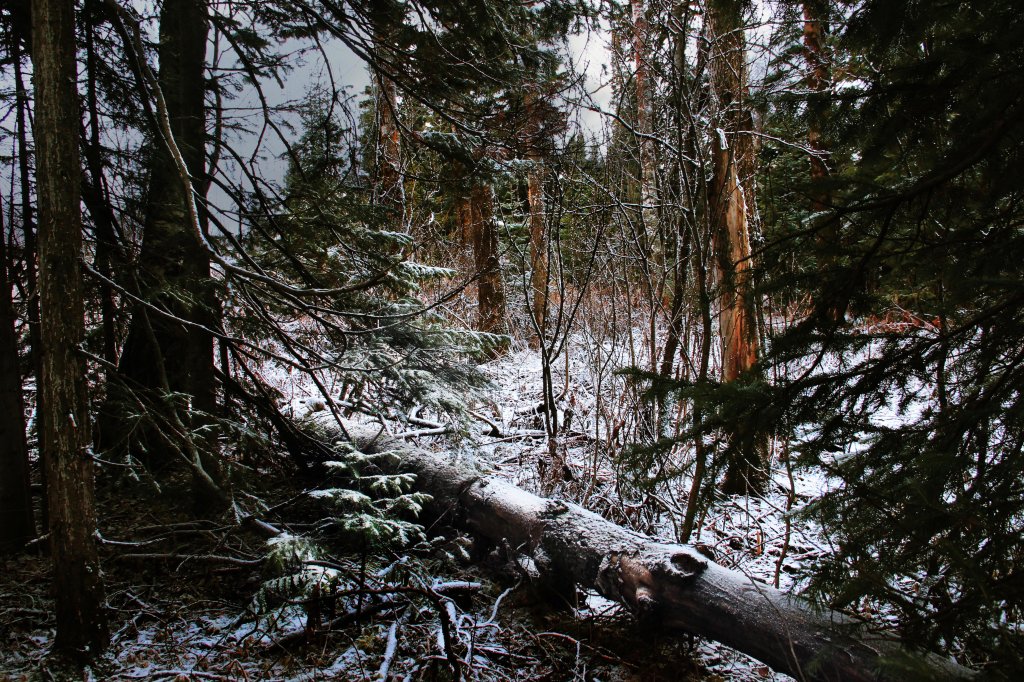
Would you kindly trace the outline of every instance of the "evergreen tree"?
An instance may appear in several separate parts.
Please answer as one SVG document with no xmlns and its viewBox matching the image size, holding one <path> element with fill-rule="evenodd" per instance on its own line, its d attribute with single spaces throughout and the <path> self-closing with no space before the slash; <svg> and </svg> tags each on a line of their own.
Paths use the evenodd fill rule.
<svg viewBox="0 0 1024 682">
<path fill-rule="evenodd" d="M 1020 661 L 1020 633 L 1006 625 L 1021 620 L 1024 492 L 1020 470 L 1024 438 L 1021 386 L 1024 375 L 1021 219 L 1024 118 L 1024 46 L 1020 11 L 1006 2 L 928 3 L 907 0 L 850 4 L 848 22 L 837 35 L 834 73 L 846 83 L 833 94 L 837 109 L 829 134 L 838 162 L 831 177 L 812 185 L 799 225 L 770 236 L 769 262 L 785 265 L 784 253 L 818 253 L 824 236 L 830 255 L 793 268 L 778 267 L 769 282 L 775 291 L 803 287 L 814 298 L 815 312 L 796 328 L 774 340 L 772 360 L 789 369 L 789 379 L 762 393 L 762 418 L 794 428 L 802 462 L 821 468 L 838 483 L 806 510 L 832 531 L 838 553 L 815 568 L 812 588 L 833 604 L 845 606 L 871 599 L 897 611 L 904 632 L 926 645 L 964 651 L 974 658 L 1002 657 L 1007 675 Z M 823 217 L 818 199 L 827 192 L 831 203 Z M 852 324 L 833 312 L 847 310 Z"/>
<path fill-rule="evenodd" d="M 421 264 L 405 257 L 412 250 L 409 234 L 393 231 L 393 206 L 370 201 L 375 184 L 352 164 L 361 145 L 356 132 L 341 124 L 341 103 L 328 93 L 314 90 L 302 108 L 303 134 L 293 151 L 281 206 L 251 214 L 243 245 L 260 269 L 278 284 L 267 285 L 251 282 L 232 288 L 232 300 L 240 311 L 254 310 L 258 315 L 232 316 L 231 326 L 254 338 L 267 338 L 314 376 L 325 393 L 327 383 L 339 383 L 341 391 L 323 395 L 326 400 L 402 418 L 398 406 L 422 406 L 459 416 L 464 415 L 465 397 L 486 384 L 468 358 L 496 340 L 490 335 L 450 329 L 416 296 L 422 282 L 455 274 L 450 270 Z M 281 286 L 308 292 L 302 303 L 281 294 Z"/>
</svg>

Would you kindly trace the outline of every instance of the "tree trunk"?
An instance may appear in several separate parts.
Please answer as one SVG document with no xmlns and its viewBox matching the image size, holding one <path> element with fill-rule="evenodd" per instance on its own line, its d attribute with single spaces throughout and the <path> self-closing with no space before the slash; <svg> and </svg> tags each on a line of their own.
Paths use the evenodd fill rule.
<svg viewBox="0 0 1024 682">
<path fill-rule="evenodd" d="M 162 131 L 157 131 L 151 168 L 142 245 L 139 260 L 141 294 L 149 303 L 192 325 L 135 307 L 119 367 L 129 389 L 138 386 L 148 390 L 159 399 L 175 401 L 163 409 L 172 409 L 192 431 L 217 409 L 212 335 L 204 330 L 220 327 L 219 310 L 215 284 L 210 276 L 210 256 L 193 227 L 189 204 L 195 193 L 205 189 L 205 57 L 209 24 L 206 4 L 200 0 L 164 0 L 160 14 L 159 86 L 164 98 L 173 141 L 182 156 L 191 180 L 187 189 Z M 211 440 L 197 448 L 201 465 L 211 480 L 222 483 L 224 477 Z M 152 437 L 145 449 L 159 463 L 172 460 L 175 435 L 170 438 Z M 207 480 L 197 480 L 195 488 L 198 507 L 219 507 L 225 498 L 209 488 Z M 204 209 L 198 201 L 201 230 L 206 230 Z"/>
<path fill-rule="evenodd" d="M 374 71 L 372 78 L 374 88 L 377 130 L 374 196 L 376 203 L 389 211 L 394 222 L 389 229 L 395 232 L 407 232 L 405 216 L 406 202 L 401 154 L 401 140 L 398 113 L 397 89 L 395 82 L 379 71 Z M 385 3 L 370 3 L 368 9 L 372 25 L 375 60 L 377 64 L 395 64 L 397 59 L 392 36 L 396 27 L 403 22 L 405 9 Z"/>
<path fill-rule="evenodd" d="M 91 657 L 106 647 L 108 637 L 103 609 L 104 595 L 94 534 L 96 530 L 93 485 L 93 465 L 89 450 L 89 415 L 84 363 L 78 349 L 84 341 L 84 299 L 80 265 L 82 238 L 80 207 L 79 108 L 77 104 L 74 19 L 75 5 L 71 0 L 34 0 L 32 4 L 37 159 L 36 182 L 39 212 L 39 238 L 41 329 L 43 349 L 42 393 L 46 410 L 46 473 L 49 495 L 50 547 L 54 569 L 57 632 L 54 647 L 60 651 Z"/>
<path fill-rule="evenodd" d="M 651 136 L 653 131 L 652 121 L 651 82 L 649 75 L 649 25 L 644 0 L 632 0 L 632 19 L 635 93 L 636 103 L 636 130 L 639 135 L 639 158 L 641 174 L 640 183 L 641 212 L 645 244 L 654 244 L 658 235 L 658 209 L 655 144 Z"/>
<path fill-rule="evenodd" d="M 6 232 L 3 228 L 2 210 L 0 213 L 0 553 L 19 550 L 35 536 L 35 531 L 30 482 L 30 471 L 26 439 L 21 374 L 7 253 Z"/>
<path fill-rule="evenodd" d="M 389 210 L 396 223 L 388 229 L 398 232 L 405 232 L 405 196 L 401 158 L 401 142 L 397 116 L 397 93 L 395 83 L 385 76 L 376 73 L 373 78 L 376 89 L 376 107 L 378 122 L 378 139 L 376 165 L 377 176 L 375 184 L 375 191 L 378 204 Z"/>
<path fill-rule="evenodd" d="M 37 387 L 35 403 L 36 417 L 37 449 L 39 453 L 39 469 L 44 470 L 47 450 L 44 441 L 46 429 L 44 400 L 39 388 L 42 383 L 42 340 L 40 327 L 36 227 L 33 220 L 31 177 L 29 158 L 27 113 L 30 109 L 29 94 L 22 75 L 20 55 L 14 59 L 15 81 L 18 93 L 16 117 L 18 143 L 19 173 L 24 244 L 22 259 L 25 268 L 28 303 L 29 348 Z M 43 490 L 40 524 L 41 532 L 46 534 L 48 527 L 48 511 L 46 481 L 45 475 L 41 475 Z"/>
<path fill-rule="evenodd" d="M 478 312 L 477 329 L 484 332 L 502 334 L 505 330 L 505 308 L 506 302 L 500 262 L 498 226 L 494 218 L 494 198 L 491 186 L 482 182 L 476 182 L 473 186 L 470 199 L 472 227 L 472 237 L 475 265 L 478 276 Z"/>
<path fill-rule="evenodd" d="M 530 296 L 528 302 L 534 328 L 529 344 L 533 348 L 539 348 L 544 344 L 548 308 L 549 266 L 544 193 L 544 166 L 542 150 L 542 125 L 538 103 L 538 85 L 528 85 L 525 97 L 525 105 L 527 120 L 527 158 L 532 164 L 527 177 L 527 199 L 530 253 Z"/>
<path fill-rule="evenodd" d="M 818 185 L 812 196 L 811 209 L 815 212 L 826 210 L 829 204 L 829 194 L 821 189 L 820 183 L 826 180 L 830 174 L 828 167 L 828 152 L 822 137 L 822 129 L 827 103 L 830 75 L 828 60 L 824 51 L 824 38 L 828 31 L 825 3 L 820 0 L 808 0 L 803 3 L 804 26 L 803 31 L 804 54 L 807 62 L 807 74 L 806 81 L 809 92 L 808 107 L 808 126 L 807 139 L 810 152 L 810 175 L 812 182 Z"/>
<path fill-rule="evenodd" d="M 528 180 L 529 227 L 531 268 L 530 285 L 532 296 L 531 312 L 535 326 L 535 333 L 530 342 L 531 347 L 538 348 L 544 343 L 548 302 L 548 260 L 547 239 L 545 221 L 542 161 L 536 158 L 534 167 L 529 171 Z"/>
<path fill-rule="evenodd" d="M 710 59 L 712 87 L 719 102 L 721 127 L 712 132 L 713 176 L 710 206 L 720 298 L 720 327 L 723 383 L 735 381 L 755 368 L 760 350 L 753 289 L 749 220 L 749 213 L 753 204 L 752 184 L 746 184 L 754 168 L 751 115 L 745 104 L 747 81 L 746 52 L 742 18 L 744 3 L 739 0 L 716 0 L 709 4 L 707 20 L 710 24 L 711 55 Z M 729 456 L 723 489 L 728 495 L 762 491 L 767 479 L 768 457 L 767 441 L 752 433 L 751 425 L 739 423 L 730 435 Z"/>
<path fill-rule="evenodd" d="M 827 284 L 836 261 L 835 255 L 838 244 L 838 225 L 823 214 L 831 207 L 831 195 L 826 186 L 830 175 L 829 162 L 830 154 L 823 137 L 823 129 L 828 108 L 831 72 L 828 56 L 825 51 L 825 38 L 828 33 L 828 3 L 824 0 L 808 0 L 803 3 L 804 26 L 803 31 L 804 54 L 807 65 L 807 74 L 805 79 L 808 91 L 807 112 L 807 139 L 809 155 L 811 190 L 810 207 L 817 225 L 816 244 L 819 254 L 821 270 L 826 278 L 823 300 L 816 302 L 817 311 L 831 324 L 840 323 L 845 317 L 846 305 L 836 287 Z"/>
<path fill-rule="evenodd" d="M 192 230 L 186 204 L 189 199 L 166 144 L 159 141 L 159 134 L 150 175 L 149 192 L 140 258 L 145 297 L 179 318 L 207 325 L 210 321 L 211 280 L 209 255 Z M 204 188 L 205 166 L 205 60 L 208 25 L 205 3 L 200 0 L 165 0 L 160 17 L 159 84 L 164 96 L 174 138 L 191 175 L 193 192 Z M 215 407 L 215 384 L 213 378 L 213 343 L 209 334 L 156 315 L 149 315 L 159 348 L 151 348 L 138 328 L 142 322 L 134 317 L 122 360 L 123 371 L 147 387 L 160 388 L 154 369 L 154 353 L 164 360 L 170 389 L 191 396 L 194 409 L 212 412 Z"/>
<path fill-rule="evenodd" d="M 499 479 L 482 477 L 478 470 L 389 439 L 377 429 L 345 423 L 345 429 L 361 451 L 400 451 L 401 470 L 416 473 L 418 489 L 433 495 L 432 509 L 490 542 L 509 546 L 532 557 L 546 580 L 570 599 L 577 586 L 596 589 L 607 598 L 617 601 L 648 626 L 682 630 L 719 641 L 799 679 L 836 681 L 903 680 L 903 671 L 879 671 L 887 659 L 914 657 L 918 664 L 931 666 L 932 679 L 967 678 L 970 672 L 936 655 L 920 657 L 902 649 L 898 641 L 884 634 L 869 632 L 864 624 L 836 612 L 819 612 L 809 603 L 713 563 L 690 546 L 661 543 L 618 526 L 573 504 L 538 497 Z M 316 430 L 342 439 L 341 430 L 328 414 L 316 420 Z"/>
</svg>

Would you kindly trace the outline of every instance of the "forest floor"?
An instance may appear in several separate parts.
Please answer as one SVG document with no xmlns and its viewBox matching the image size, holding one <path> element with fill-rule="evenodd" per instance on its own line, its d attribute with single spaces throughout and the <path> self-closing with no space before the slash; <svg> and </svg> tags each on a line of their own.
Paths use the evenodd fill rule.
<svg viewBox="0 0 1024 682">
<path fill-rule="evenodd" d="M 449 529 L 439 529 L 446 538 L 412 552 L 420 561 L 384 555 L 364 560 L 345 546 L 325 547 L 324 562 L 360 576 L 360 588 L 376 586 L 372 604 L 359 603 L 355 619 L 317 613 L 315 620 L 294 599 L 254 617 L 254 595 L 261 595 L 269 577 L 258 563 L 267 541 L 241 524 L 245 509 L 260 509 L 255 500 L 243 500 L 231 518 L 218 523 L 197 521 L 171 494 L 156 496 L 136 482 L 126 495 L 113 475 L 100 477 L 102 555 L 111 615 L 112 644 L 109 654 L 85 673 L 84 679 L 151 680 L 267 680 L 378 679 L 452 680 L 451 656 L 457 647 L 464 678 L 486 680 L 789 680 L 760 663 L 716 643 L 685 636 L 643 631 L 613 604 L 594 594 L 584 595 L 576 608 L 551 608 L 526 582 L 516 564 L 495 555 L 481 555 Z M 579 339 L 553 369 L 562 419 L 572 413 L 561 441 L 569 474 L 554 494 L 593 508 L 614 521 L 673 542 L 687 479 L 662 495 L 656 506 L 632 499 L 618 473 L 615 424 L 626 409 L 622 378 L 605 370 L 618 364 L 595 362 L 592 340 Z M 803 564 L 829 551 L 815 528 L 788 520 L 787 508 L 814 496 L 826 482 L 777 466 L 766 497 L 719 499 L 702 519 L 693 542 L 717 562 L 784 589 L 796 588 Z M 538 406 L 542 371 L 541 354 L 522 347 L 484 366 L 496 386 L 490 399 L 474 407 L 479 417 L 462 436 L 408 436 L 423 448 L 453 451 L 528 489 L 539 491 L 539 466 L 548 447 Z M 47 657 L 54 626 L 48 559 L 30 555 L 3 561 L 0 576 L 0 681 L 63 678 Z M 293 488 L 263 491 L 268 520 L 297 535 L 315 523 L 317 512 L 297 481 Z M 283 372 L 274 379 L 297 413 L 319 400 L 311 387 Z M 464 593 L 441 606 L 426 593 L 452 586 Z M 398 603 L 381 596 L 399 585 L 414 586 Z M 449 648 L 440 623 L 447 618 L 459 645 Z M 321 625 L 333 616 L 336 627 L 328 631 Z M 266 480 L 289 479 L 277 472 Z"/>
</svg>

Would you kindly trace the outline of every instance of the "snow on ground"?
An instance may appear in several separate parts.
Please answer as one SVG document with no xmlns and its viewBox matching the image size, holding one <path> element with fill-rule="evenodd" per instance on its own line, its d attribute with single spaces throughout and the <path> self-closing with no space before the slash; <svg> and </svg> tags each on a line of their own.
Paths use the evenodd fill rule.
<svg viewBox="0 0 1024 682">
<path fill-rule="evenodd" d="M 628 499 L 617 479 L 617 456 L 631 439 L 641 405 L 636 392 L 618 370 L 645 363 L 643 330 L 634 329 L 617 336 L 589 328 L 572 335 L 565 351 L 551 362 L 552 387 L 557 399 L 560 434 L 557 443 L 566 460 L 568 477 L 552 494 L 588 506 L 615 520 L 666 541 L 678 541 L 677 526 L 691 482 L 686 473 L 665 487 L 656 514 L 644 513 L 638 500 Z M 820 529 L 806 520 L 794 518 L 793 513 L 836 483 L 818 472 L 791 471 L 776 458 L 768 491 L 763 498 L 730 497 L 716 500 L 704 516 L 690 541 L 719 563 L 758 581 L 789 591 L 800 591 L 805 568 L 831 551 Z M 386 427 L 393 433 L 408 433 L 411 441 L 425 448 L 459 452 L 461 456 L 475 460 L 493 473 L 534 492 L 541 492 L 541 466 L 550 456 L 542 404 L 544 365 L 541 352 L 519 343 L 501 357 L 480 366 L 495 385 L 487 400 L 469 406 L 473 417 L 469 432 L 457 437 L 407 423 L 403 414 Z M 762 664 L 717 643 L 702 640 L 694 654 L 711 674 L 725 680 L 790 680 Z M 321 408 L 322 396 L 304 375 L 281 368 L 267 372 L 295 415 Z M 913 417 L 929 399 L 924 395 L 899 409 L 886 407 L 875 415 L 880 423 L 895 424 Z M 617 606 L 593 595 L 579 614 L 607 616 Z M 684 473 L 692 454 L 683 446 L 671 456 Z M 444 422 L 444 416 L 421 413 L 415 415 L 426 422 Z"/>
<path fill-rule="evenodd" d="M 677 541 L 676 525 L 685 506 L 690 480 L 684 475 L 668 486 L 658 514 L 643 514 L 638 501 L 621 498 L 614 459 L 630 438 L 628 432 L 640 405 L 626 378 L 616 371 L 646 361 L 633 340 L 628 343 L 586 329 L 572 336 L 564 353 L 552 360 L 551 371 L 561 433 L 558 444 L 564 453 L 570 476 L 553 494 L 595 509 L 611 518 L 666 541 Z M 802 572 L 810 562 L 829 553 L 828 544 L 814 525 L 792 519 L 791 512 L 820 494 L 831 483 L 822 476 L 805 471 L 790 472 L 776 460 L 768 493 L 762 498 L 728 498 L 715 500 L 690 541 L 718 562 L 755 580 L 787 590 L 799 590 Z M 430 433 L 409 439 L 424 448 L 454 450 L 515 484 L 540 494 L 540 463 L 549 457 L 542 396 L 544 366 L 541 352 L 518 343 L 504 356 L 480 366 L 495 385 L 488 401 L 469 406 L 476 419 L 463 439 L 395 422 L 387 426 L 394 433 Z M 702 641 L 695 653 L 708 672 L 728 680 L 790 680 L 756 661 L 716 642 Z M 322 397 L 301 373 L 280 370 L 271 375 L 295 415 L 319 408 Z M 581 614 L 606 613 L 613 606 L 595 597 Z M 682 448 L 672 455 L 684 470 L 690 453 Z M 443 421 L 439 415 L 418 414 L 421 419 Z M 635 338 L 642 339 L 642 333 L 633 329 Z M 795 493 L 789 505 L 791 487 Z"/>
<path fill-rule="evenodd" d="M 617 480 L 616 457 L 628 440 L 639 404 L 626 379 L 614 371 L 644 360 L 625 345 L 589 332 L 573 335 L 565 353 L 554 360 L 551 369 L 562 431 L 558 443 L 568 465 L 569 478 L 554 491 L 554 495 L 589 506 L 615 520 L 667 541 L 677 541 L 676 525 L 690 482 L 685 475 L 666 487 L 658 515 L 645 512 L 639 500 L 630 499 Z M 540 463 L 550 456 L 542 411 L 542 353 L 520 346 L 481 367 L 495 384 L 488 400 L 469 406 L 474 416 L 464 437 L 436 434 L 437 429 L 419 427 L 400 413 L 387 426 L 394 433 L 434 433 L 409 438 L 423 447 L 460 452 L 511 482 L 540 493 Z M 776 584 L 783 590 L 798 588 L 801 571 L 808 562 L 829 552 L 827 543 L 815 527 L 794 521 L 787 529 L 787 506 L 792 485 L 796 507 L 805 503 L 826 488 L 829 481 L 805 472 L 789 474 L 781 464 L 775 464 L 771 488 L 763 499 L 731 498 L 718 500 L 703 518 L 691 542 L 724 565 L 767 584 Z M 190 613 L 187 621 L 148 623 L 117 634 L 124 680 L 204 673 L 215 662 L 222 666 L 234 647 L 250 646 L 235 613 L 213 608 L 209 613 Z M 712 641 L 699 641 L 693 654 L 713 679 L 750 681 L 790 679 L 743 655 Z M 324 407 L 324 397 L 305 375 L 270 362 L 263 369 L 265 378 L 281 392 L 283 404 L 298 416 Z M 317 669 L 293 679 L 323 679 L 361 667 L 356 648 L 319 663 Z M 607 618 L 619 607 L 593 594 L 578 614 L 581 620 Z M 298 672 L 293 666 L 273 664 L 260 672 L 275 679 Z M 416 418 L 424 422 L 444 421 L 442 415 L 420 414 Z M 685 465 L 690 454 L 682 447 L 672 455 Z M 302 629 L 300 614 L 293 626 Z"/>
<path fill-rule="evenodd" d="M 791 522 L 787 535 L 787 501 L 791 483 L 787 470 L 776 462 L 769 492 L 764 498 L 728 498 L 715 502 L 691 541 L 721 564 L 744 573 L 752 579 L 787 590 L 798 587 L 799 576 L 806 562 L 829 552 L 819 530 L 806 523 Z M 589 340 L 578 334 L 567 349 L 568 362 L 562 357 L 553 362 L 554 384 L 566 392 L 559 404 L 561 415 L 567 409 L 572 411 L 566 454 L 571 467 L 596 480 L 604 495 L 615 496 L 615 468 L 606 449 L 598 448 L 595 441 L 608 441 L 615 419 L 608 419 L 608 405 L 624 405 L 625 381 L 611 371 L 626 366 L 630 358 L 623 353 L 614 358 L 602 376 L 594 376 L 602 358 L 585 344 Z M 521 348 L 484 366 L 484 370 L 496 385 L 493 402 L 503 425 L 514 431 L 542 428 L 542 418 L 533 411 L 541 402 L 543 364 L 539 351 Z M 497 473 L 513 482 L 538 491 L 537 460 L 547 455 L 546 437 L 514 439 L 478 439 L 474 446 L 479 455 L 496 465 Z M 695 653 L 709 672 L 728 680 L 791 680 L 788 676 L 777 674 L 759 662 L 715 642 L 703 641 Z M 816 496 L 829 484 L 823 477 L 806 472 L 791 474 L 797 507 Z M 667 513 L 655 526 L 640 529 L 667 541 L 678 541 L 674 526 Z M 678 499 L 683 506 L 690 481 L 686 476 L 674 485 Z M 561 496 L 586 504 L 587 499 L 579 499 L 580 487 L 565 486 Z M 594 596 L 587 602 L 594 610 L 596 601 L 606 610 L 612 604 Z M 575 432 L 594 435 L 598 438 L 572 440 Z M 595 387 L 604 385 L 605 395 L 598 395 Z"/>
<path fill-rule="evenodd" d="M 571 479 L 555 490 L 555 495 L 608 512 L 618 509 L 611 517 L 667 541 L 677 541 L 675 520 L 681 516 L 690 482 L 685 475 L 669 486 L 663 507 L 677 511 L 644 518 L 635 501 L 620 499 L 614 457 L 627 439 L 622 434 L 639 406 L 624 377 L 615 373 L 639 359 L 627 347 L 583 333 L 573 336 L 565 353 L 552 362 L 553 387 L 558 399 L 558 417 L 563 430 L 558 445 L 564 452 Z M 729 498 L 715 501 L 691 541 L 721 564 L 742 572 L 752 579 L 787 590 L 798 589 L 801 573 L 807 563 L 829 552 L 818 529 L 804 522 L 787 524 L 788 506 L 798 507 L 819 494 L 829 483 L 822 477 L 806 472 L 789 472 L 776 461 L 770 489 L 764 498 Z M 470 406 L 477 417 L 465 439 L 434 435 L 411 438 L 422 447 L 457 451 L 516 484 L 540 493 L 540 463 L 549 457 L 542 403 L 543 360 L 540 352 L 521 345 L 481 367 L 495 385 L 489 401 Z M 714 642 L 702 642 L 696 651 L 702 663 L 712 673 L 728 680 L 789 680 L 756 661 Z M 296 413 L 302 413 L 321 400 L 317 391 L 304 383 L 300 375 L 279 373 L 280 387 Z M 591 598 L 590 611 L 606 613 L 610 604 L 602 603 L 597 607 Z M 683 450 L 673 455 L 685 464 L 689 453 Z M 795 490 L 794 505 L 788 505 L 790 487 Z M 402 432 L 403 424 L 392 424 L 393 432 Z M 439 421 L 438 415 L 419 415 Z"/>
</svg>

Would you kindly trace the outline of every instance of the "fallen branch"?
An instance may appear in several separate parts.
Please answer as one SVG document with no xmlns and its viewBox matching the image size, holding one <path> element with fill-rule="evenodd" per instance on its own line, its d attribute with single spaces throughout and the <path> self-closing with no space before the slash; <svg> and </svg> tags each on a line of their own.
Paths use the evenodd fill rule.
<svg viewBox="0 0 1024 682">
<path fill-rule="evenodd" d="M 398 442 L 374 429 L 345 423 L 345 428 L 359 449 L 400 451 L 402 470 L 417 474 L 417 487 L 435 498 L 434 510 L 449 516 L 478 536 L 498 544 L 505 543 L 532 557 L 546 582 L 569 598 L 578 586 L 597 589 L 605 597 L 617 601 L 647 625 L 686 631 L 724 643 L 800 680 L 868 682 L 906 679 L 907 669 L 927 670 L 929 679 L 970 679 L 974 674 L 945 657 L 908 651 L 892 634 L 871 631 L 866 623 L 836 612 L 817 610 L 812 604 L 713 563 L 691 546 L 663 543 L 618 526 L 574 504 L 542 498 L 464 465 Z M 341 438 L 341 430 L 327 418 L 318 419 L 318 427 Z"/>
<path fill-rule="evenodd" d="M 183 564 L 190 562 L 207 563 L 221 563 L 249 567 L 261 565 L 264 558 L 247 559 L 230 556 L 216 555 L 166 553 L 131 553 L 115 556 L 116 559 L 125 561 L 138 560 L 179 561 Z"/>
</svg>

